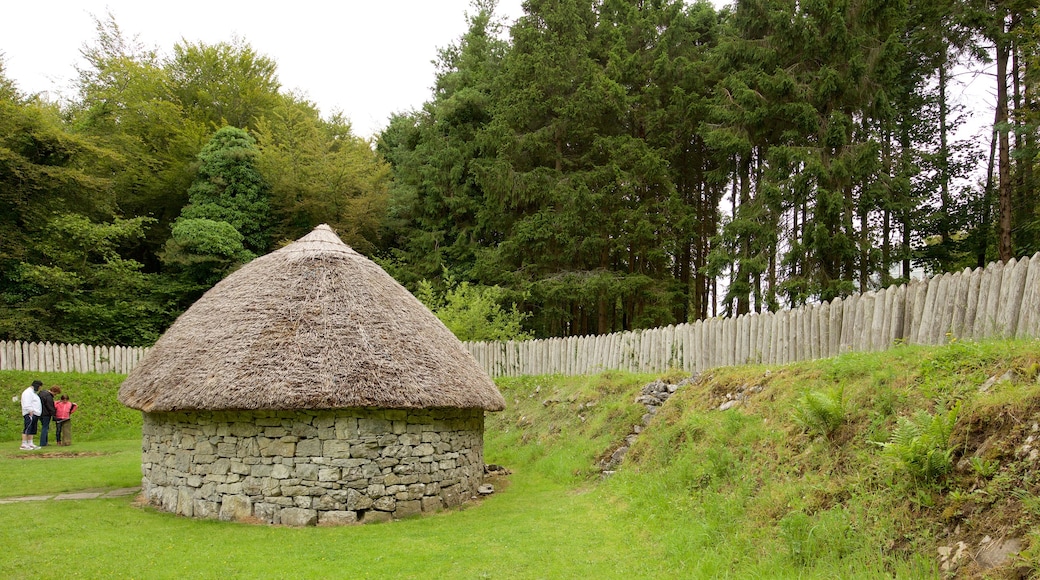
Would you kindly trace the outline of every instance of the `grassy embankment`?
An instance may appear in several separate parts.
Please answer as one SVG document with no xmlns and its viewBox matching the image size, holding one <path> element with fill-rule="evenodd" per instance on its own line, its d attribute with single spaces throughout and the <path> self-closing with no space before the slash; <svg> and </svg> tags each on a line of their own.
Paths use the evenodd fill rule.
<svg viewBox="0 0 1040 580">
<path fill-rule="evenodd" d="M 72 577 L 274 577 L 312 573 L 344 577 L 563 578 L 598 577 L 929 578 L 942 576 L 937 549 L 963 542 L 965 556 L 949 572 L 960 577 L 983 576 L 975 560 L 983 547 L 1008 538 L 1020 541 L 1021 555 L 984 574 L 998 578 L 1035 573 L 1040 562 L 1040 475 L 1028 452 L 1040 418 L 1040 351 L 1036 342 L 958 343 L 940 348 L 903 347 L 883 354 L 851 354 L 833 359 L 772 368 L 754 366 L 716 370 L 673 396 L 641 436 L 616 476 L 602 481 L 594 465 L 618 444 L 645 410 L 633 402 L 643 384 L 656 377 L 610 373 L 593 377 L 528 377 L 498 381 L 509 408 L 488 418 L 485 459 L 515 471 L 491 498 L 458 511 L 389 524 L 344 528 L 290 529 L 187 519 L 135 506 L 130 499 L 0 505 L 0 538 L 13 546 L 39 539 L 39 548 L 75 560 Z M 77 385 L 73 398 L 96 401 L 85 406 L 71 451 L 86 454 L 67 458 L 17 451 L 18 430 L 6 416 L 0 429 L 11 450 L 0 451 L 0 496 L 131 485 L 138 481 L 139 442 L 130 435 L 140 420 L 113 402 L 119 376 L 47 375 L 44 382 Z M 33 376 L 0 372 L 0 387 L 11 399 Z M 25 572 L 17 549 L 0 556 L 0 577 Z M 730 396 L 743 402 L 726 412 L 717 409 Z M 88 408 L 107 418 L 91 429 Z M 989 377 L 1009 377 L 983 388 Z"/>
</svg>

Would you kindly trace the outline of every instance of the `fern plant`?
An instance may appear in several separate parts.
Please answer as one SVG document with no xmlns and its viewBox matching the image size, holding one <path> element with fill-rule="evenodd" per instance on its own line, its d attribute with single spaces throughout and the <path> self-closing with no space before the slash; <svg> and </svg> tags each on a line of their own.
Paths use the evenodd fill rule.
<svg viewBox="0 0 1040 580">
<path fill-rule="evenodd" d="M 928 485 L 935 484 L 952 469 L 953 448 L 950 442 L 960 407 L 959 401 L 954 407 L 945 412 L 930 414 L 922 410 L 917 411 L 912 417 L 900 417 L 888 443 L 882 443 L 884 454 L 892 461 L 896 471 L 908 475 L 914 485 Z"/>
<path fill-rule="evenodd" d="M 846 421 L 847 409 L 843 387 L 838 387 L 832 390 L 807 392 L 794 403 L 794 419 L 804 431 L 814 435 L 829 437 Z"/>
</svg>

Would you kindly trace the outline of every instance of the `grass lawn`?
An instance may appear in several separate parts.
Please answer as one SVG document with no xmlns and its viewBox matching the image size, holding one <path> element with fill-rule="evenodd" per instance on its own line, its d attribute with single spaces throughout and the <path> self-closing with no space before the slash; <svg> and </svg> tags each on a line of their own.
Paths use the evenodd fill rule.
<svg viewBox="0 0 1040 580">
<path fill-rule="evenodd" d="M 551 482 L 536 473 L 513 473 L 508 489 L 466 509 L 386 524 L 331 528 L 289 528 L 193 520 L 133 505 L 131 498 L 96 500 L 31 502 L 0 505 L 0 538 L 9 546 L 33 546 L 37 552 L 27 573 L 25 551 L 9 549 L 0 554 L 0 578 L 50 577 L 54 573 L 38 563 L 59 560 L 75 563 L 60 574 L 72 578 L 199 578 L 222 577 L 257 578 L 319 577 L 362 578 L 646 578 L 667 576 L 667 569 L 657 561 L 654 541 L 627 523 L 617 505 L 597 489 L 584 490 Z"/>
<path fill-rule="evenodd" d="M 1017 538 L 1022 552 L 995 569 L 984 569 L 972 559 L 960 561 L 946 578 L 1040 578 L 1040 475 L 1028 453 L 1040 428 L 1040 341 L 995 341 L 930 348 L 910 347 L 771 368 L 752 366 L 716 370 L 676 392 L 633 445 L 617 475 L 603 481 L 597 468 L 647 411 L 634 401 L 650 376 L 608 372 L 594 377 L 523 377 L 498 381 L 508 408 L 486 419 L 485 460 L 514 470 L 494 495 L 461 509 L 392 523 L 332 528 L 293 528 L 188 519 L 134 504 L 133 498 L 0 504 L 0 578 L 274 578 L 315 576 L 341 578 L 789 578 L 810 579 L 941 578 L 938 548 L 963 542 L 976 554 L 986 538 Z M 83 436 L 71 447 L 20 453 L 15 430 L 0 453 L 0 497 L 135 486 L 140 482 L 139 416 L 124 415 L 113 400 L 118 377 L 99 378 L 52 376 L 92 403 L 80 418 Z M 958 412 L 949 432 L 925 438 L 935 427 L 909 437 L 909 426 L 949 415 Z M 31 377 L 0 372 L 0 390 L 16 391 Z M 926 477 L 910 470 L 924 453 L 941 467 Z M 738 399 L 739 406 L 722 412 L 720 405 Z M 60 560 L 74 563 L 57 570 L 48 564 Z"/>
<path fill-rule="evenodd" d="M 139 486 L 141 482 L 141 444 L 139 439 L 119 439 L 82 442 L 66 447 L 49 446 L 35 451 L 19 451 L 12 442 L 0 454 L 0 467 L 4 476 L 0 480 L 0 497 L 52 494 L 98 488 L 115 488 Z"/>
</svg>

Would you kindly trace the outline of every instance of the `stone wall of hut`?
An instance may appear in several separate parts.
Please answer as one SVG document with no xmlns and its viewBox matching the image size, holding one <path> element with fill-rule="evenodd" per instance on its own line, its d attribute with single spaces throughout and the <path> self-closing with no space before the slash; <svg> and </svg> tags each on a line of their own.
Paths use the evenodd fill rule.
<svg viewBox="0 0 1040 580">
<path fill-rule="evenodd" d="M 250 520 L 295 526 L 360 523 L 397 519 L 461 504 L 475 494 L 483 478 L 483 410 L 475 409 L 377 410 L 371 408 L 328 411 L 256 411 L 145 413 L 143 429 L 143 491 L 149 503 L 167 511 L 190 517 L 240 521 Z"/>
</svg>

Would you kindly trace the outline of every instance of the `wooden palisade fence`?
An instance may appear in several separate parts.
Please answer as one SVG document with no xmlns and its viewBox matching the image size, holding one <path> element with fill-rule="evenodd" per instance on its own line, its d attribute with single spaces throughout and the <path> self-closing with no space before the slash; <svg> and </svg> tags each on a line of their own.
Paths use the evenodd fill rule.
<svg viewBox="0 0 1040 580">
<path fill-rule="evenodd" d="M 1032 257 L 936 276 L 929 279 L 775 313 L 754 313 L 733 318 L 716 318 L 661 328 L 604 335 L 520 341 L 466 343 L 472 354 L 491 376 L 555 374 L 579 375 L 614 369 L 641 372 L 663 372 L 674 367 L 691 373 L 715 367 L 751 363 L 779 364 L 833 356 L 850 351 L 879 351 L 900 343 L 938 345 L 957 339 L 1040 337 L 1040 252 Z"/>
<path fill-rule="evenodd" d="M 45 342 L 41 343 L 14 341 L 0 341 L 0 370 L 21 370 L 43 372 L 119 373 L 126 374 L 138 363 L 148 349 L 141 347 L 74 345 Z"/>
<path fill-rule="evenodd" d="M 616 369 L 638 372 L 663 372 L 674 367 L 691 373 L 721 366 L 752 363 L 778 364 L 832 356 L 851 351 L 878 351 L 900 343 L 936 345 L 953 340 L 1016 337 L 1040 338 L 1040 252 L 1032 257 L 936 276 L 929 279 L 775 313 L 754 313 L 733 318 L 716 318 L 661 328 L 604 335 L 518 341 L 465 343 L 469 351 L 491 376 L 555 374 L 578 375 Z M 0 341 L 0 370 L 103 372 L 128 373 L 148 349 Z"/>
</svg>

